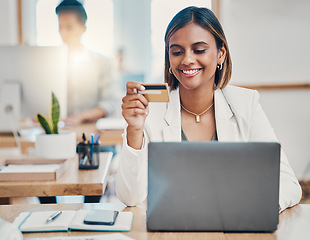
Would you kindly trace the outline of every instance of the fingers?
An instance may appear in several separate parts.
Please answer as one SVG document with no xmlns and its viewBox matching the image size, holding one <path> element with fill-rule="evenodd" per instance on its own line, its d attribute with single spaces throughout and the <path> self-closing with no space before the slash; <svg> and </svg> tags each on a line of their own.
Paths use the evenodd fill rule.
<svg viewBox="0 0 310 240">
<path fill-rule="evenodd" d="M 138 115 L 147 116 L 148 112 L 147 110 L 143 109 L 136 108 L 133 108 L 129 109 L 124 109 L 122 113 L 122 114 L 125 118 L 126 120 L 126 116 L 134 116 Z"/>
<path fill-rule="evenodd" d="M 148 103 L 147 99 L 141 94 L 137 92 L 145 90 L 145 88 L 141 83 L 133 82 L 128 82 L 126 85 L 127 89 L 127 93 L 126 96 L 121 100 L 123 101 L 122 108 L 122 114 L 129 126 L 135 126 L 135 128 L 143 128 L 144 121 L 148 114 Z"/>
<path fill-rule="evenodd" d="M 136 92 L 139 91 L 144 91 L 145 89 L 145 88 L 141 83 L 135 82 L 127 82 L 126 87 L 126 91 L 127 95 L 134 94 L 138 93 Z"/>
<path fill-rule="evenodd" d="M 141 94 L 139 93 L 135 93 L 137 94 L 127 95 L 122 99 L 123 103 L 123 105 L 130 106 L 128 107 L 133 107 L 146 108 L 148 106 L 148 102 L 146 98 Z"/>
<path fill-rule="evenodd" d="M 134 100 L 130 101 L 126 102 L 128 103 L 123 103 L 126 104 L 126 108 L 134 108 L 145 109 L 146 107 L 141 101 L 137 100 Z"/>
</svg>

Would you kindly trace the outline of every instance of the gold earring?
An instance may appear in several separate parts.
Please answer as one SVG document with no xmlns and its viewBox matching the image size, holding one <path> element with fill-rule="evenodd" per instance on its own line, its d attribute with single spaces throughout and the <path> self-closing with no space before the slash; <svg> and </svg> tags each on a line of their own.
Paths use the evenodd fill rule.
<svg viewBox="0 0 310 240">
<path fill-rule="evenodd" d="M 171 67 L 169 67 L 169 73 L 172 74 L 173 74 Z"/>
<path fill-rule="evenodd" d="M 218 64 L 217 67 L 219 70 L 222 70 L 223 64 L 222 62 L 219 66 Z"/>
</svg>

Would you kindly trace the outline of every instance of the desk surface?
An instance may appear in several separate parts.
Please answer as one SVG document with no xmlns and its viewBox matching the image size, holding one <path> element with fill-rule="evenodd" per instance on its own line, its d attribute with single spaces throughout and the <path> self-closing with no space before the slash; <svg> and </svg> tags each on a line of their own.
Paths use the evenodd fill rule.
<svg viewBox="0 0 310 240">
<path fill-rule="evenodd" d="M 123 129 L 117 130 L 100 130 L 96 129 L 96 124 L 94 123 L 85 123 L 68 129 L 71 130 L 76 131 L 78 141 L 82 141 L 82 134 L 85 133 L 89 138 L 92 132 L 93 133 L 98 133 L 101 135 L 100 140 L 100 145 L 113 145 L 122 144 L 122 137 Z"/>
<path fill-rule="evenodd" d="M 108 172 L 110 165 L 112 157 L 112 153 L 108 152 L 100 153 L 100 164 L 98 169 L 94 170 L 78 170 L 78 161 L 77 157 L 70 160 L 70 163 L 64 174 L 54 181 L 32 181 L 6 182 L 0 182 L 0 198 L 19 197 L 46 196 L 53 196 L 76 195 L 103 195 L 105 187 L 107 182 Z"/>
<path fill-rule="evenodd" d="M 85 133 L 88 138 L 90 137 L 91 133 L 98 133 L 101 135 L 100 140 L 100 145 L 104 146 L 108 146 L 122 144 L 122 138 L 121 134 L 123 133 L 123 130 L 100 130 L 96 129 L 96 123 L 94 122 L 92 123 L 86 123 L 75 126 L 74 127 L 66 128 L 63 130 L 75 131 L 77 136 L 77 141 L 81 141 L 82 139 L 82 134 Z M 14 139 L 12 135 L 7 135 L 3 134 L 1 135 L 0 136 L 0 151 L 2 147 L 3 148 L 16 147 L 16 144 Z M 30 148 L 34 148 L 35 145 L 34 142 L 24 138 L 21 138 L 21 143 L 22 153 L 24 154 L 28 154 L 27 149 Z M 27 127 L 22 127 L 25 128 Z"/>
<path fill-rule="evenodd" d="M 146 215 L 145 206 L 126 208 L 125 211 L 132 211 L 134 214 L 134 218 L 131 232 L 122 233 L 137 240 L 144 239 L 152 240 L 153 239 L 176 239 L 180 240 L 185 239 L 193 239 L 197 240 L 202 239 L 213 239 L 220 240 L 225 239 L 232 240 L 236 239 L 241 240 L 289 240 L 310 239 L 310 233 L 309 223 L 310 215 L 310 204 L 301 204 L 299 205 L 287 210 L 280 214 L 280 222 L 278 226 L 278 230 L 272 234 L 262 233 L 264 234 L 234 233 L 208 232 L 185 232 L 163 233 L 155 233 L 147 232 L 146 227 Z M 29 205 L 12 205 L 0 206 L 0 217 L 10 222 L 14 221 L 18 214 L 24 211 L 61 210 L 67 209 L 76 210 L 84 208 L 90 209 L 91 208 L 100 208 L 100 204 L 79 204 L 61 204 L 41 205 L 37 204 Z M 75 232 L 74 232 L 31 233 L 24 234 L 24 237 L 35 237 L 68 236 L 103 234 L 105 232 Z"/>
</svg>

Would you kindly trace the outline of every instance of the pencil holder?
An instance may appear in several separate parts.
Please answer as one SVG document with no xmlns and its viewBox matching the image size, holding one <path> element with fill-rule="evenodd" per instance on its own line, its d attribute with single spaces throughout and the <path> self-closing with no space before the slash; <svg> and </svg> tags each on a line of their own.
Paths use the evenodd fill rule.
<svg viewBox="0 0 310 240">
<path fill-rule="evenodd" d="M 98 169 L 99 167 L 99 152 L 100 154 L 99 147 L 99 143 L 78 143 L 77 148 L 77 150 L 79 158 L 79 169 L 84 170 L 94 169 Z"/>
</svg>

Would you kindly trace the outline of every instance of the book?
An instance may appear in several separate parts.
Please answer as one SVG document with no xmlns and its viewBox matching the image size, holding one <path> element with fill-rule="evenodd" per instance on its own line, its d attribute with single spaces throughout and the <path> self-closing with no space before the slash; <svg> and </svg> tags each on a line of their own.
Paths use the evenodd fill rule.
<svg viewBox="0 0 310 240">
<path fill-rule="evenodd" d="M 46 221 L 55 211 L 24 212 L 20 213 L 18 217 L 14 220 L 13 224 L 17 226 L 22 233 L 31 232 L 39 232 L 62 231 L 70 231 L 74 230 L 85 231 L 130 231 L 132 226 L 133 214 L 132 212 L 119 212 L 114 225 L 94 225 L 84 224 L 84 219 L 89 210 L 81 210 L 76 211 L 72 210 L 63 210 L 61 214 L 51 222 L 46 223 Z M 98 209 L 97 211 L 102 211 Z"/>
<path fill-rule="evenodd" d="M 10 164 L 1 168 L 1 172 L 12 173 L 21 173 L 26 172 L 24 173 L 32 172 L 30 173 L 42 172 L 46 172 L 46 173 L 50 172 L 54 172 L 59 168 L 61 164 L 26 164 L 22 165 L 18 164 Z"/>
<path fill-rule="evenodd" d="M 20 157 L 15 157 L 7 159 L 7 158 L 0 159 L 0 181 L 6 181 L 4 182 L 11 181 L 41 181 L 56 180 L 65 172 L 69 165 L 69 159 L 47 159 L 37 158 L 26 156 Z"/>
</svg>

